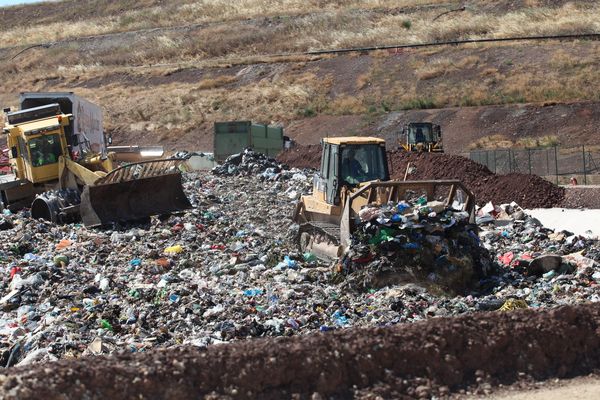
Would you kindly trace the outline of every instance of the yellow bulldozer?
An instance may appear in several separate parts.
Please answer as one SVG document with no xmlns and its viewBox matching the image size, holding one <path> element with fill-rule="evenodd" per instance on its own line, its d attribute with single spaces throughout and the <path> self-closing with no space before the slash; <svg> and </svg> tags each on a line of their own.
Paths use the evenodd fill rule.
<svg viewBox="0 0 600 400">
<path fill-rule="evenodd" d="M 141 219 L 152 215 L 165 214 L 190 208 L 190 204 L 183 191 L 180 172 L 177 167 L 180 160 L 170 159 L 148 161 L 130 164 L 120 167 L 113 165 L 114 153 L 95 150 L 90 146 L 84 152 L 72 150 L 86 148 L 80 141 L 79 135 L 72 134 L 73 115 L 63 113 L 58 102 L 13 112 L 7 111 L 4 129 L 9 155 L 10 164 L 14 174 L 12 178 L 3 177 L 0 189 L 3 206 L 14 210 L 30 206 L 32 218 L 41 218 L 57 223 L 65 223 L 81 219 L 86 226 L 98 226 L 110 223 Z"/>
<path fill-rule="evenodd" d="M 400 148 L 409 152 L 443 152 L 442 136 L 441 129 L 439 125 L 427 122 L 412 122 L 402 129 L 405 139 L 405 143 L 401 143 Z"/>
<path fill-rule="evenodd" d="M 297 243 L 301 252 L 310 252 L 322 260 L 333 260 L 343 255 L 350 245 L 351 236 L 359 220 L 359 212 L 365 205 L 380 205 L 410 199 L 415 196 L 426 195 L 429 200 L 443 200 L 444 206 L 470 213 L 470 222 L 474 222 L 475 199 L 471 192 L 458 180 L 392 181 L 389 174 L 385 140 L 373 137 L 337 137 L 322 139 L 322 155 L 320 171 L 313 177 L 313 194 L 302 196 L 297 204 L 292 218 L 299 226 Z"/>
</svg>

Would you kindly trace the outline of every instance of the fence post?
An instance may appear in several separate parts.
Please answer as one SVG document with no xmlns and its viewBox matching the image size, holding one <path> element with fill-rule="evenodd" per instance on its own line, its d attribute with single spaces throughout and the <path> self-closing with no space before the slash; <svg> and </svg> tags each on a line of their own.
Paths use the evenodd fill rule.
<svg viewBox="0 0 600 400">
<path fill-rule="evenodd" d="M 587 177 L 586 168 L 585 151 L 585 146 L 583 143 L 582 148 L 583 166 L 584 184 L 587 185 Z"/>
<path fill-rule="evenodd" d="M 532 171 L 531 166 L 531 149 L 529 148 L 527 148 L 528 158 L 528 171 L 531 176 Z"/>
<path fill-rule="evenodd" d="M 549 153 L 547 148 L 545 152 L 546 153 L 547 169 L 546 175 L 550 175 L 549 162 Z"/>
<path fill-rule="evenodd" d="M 493 152 L 494 158 L 494 173 L 497 173 L 497 164 L 496 151 L 494 148 Z"/>
<path fill-rule="evenodd" d="M 512 150 L 509 149 L 508 152 L 508 161 L 509 161 L 508 165 L 509 169 L 508 172 L 510 173 L 514 172 L 512 170 Z"/>
<path fill-rule="evenodd" d="M 555 173 L 556 181 L 556 185 L 558 185 L 558 162 L 557 151 L 557 147 L 555 144 L 554 149 L 555 167 Z"/>
</svg>

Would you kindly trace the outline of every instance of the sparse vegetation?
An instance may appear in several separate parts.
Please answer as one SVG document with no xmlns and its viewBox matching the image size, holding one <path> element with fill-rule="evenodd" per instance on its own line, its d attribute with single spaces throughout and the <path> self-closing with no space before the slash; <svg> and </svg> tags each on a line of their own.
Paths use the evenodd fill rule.
<svg viewBox="0 0 600 400">
<path fill-rule="evenodd" d="M 483 137 L 469 146 L 469 150 L 482 150 L 505 149 L 509 148 L 528 149 L 541 148 L 557 146 L 561 144 L 559 138 L 555 135 L 549 135 L 541 137 L 524 137 L 517 140 L 513 141 L 502 135 L 489 135 L 484 137 Z"/>
<path fill-rule="evenodd" d="M 213 78 L 206 78 L 198 82 L 196 89 L 201 90 L 211 89 L 221 87 L 236 81 L 236 78 L 231 76 L 220 76 Z"/>
<path fill-rule="evenodd" d="M 355 97 L 351 96 L 341 96 L 343 97 L 338 97 L 332 100 L 328 106 L 328 110 L 331 114 L 335 115 L 358 114 L 366 113 L 367 109 L 361 100 Z"/>
<path fill-rule="evenodd" d="M 422 98 L 418 97 L 407 101 L 402 104 L 401 108 L 406 110 L 407 109 L 426 109 L 437 108 L 437 105 L 433 99 L 429 98 Z"/>
</svg>

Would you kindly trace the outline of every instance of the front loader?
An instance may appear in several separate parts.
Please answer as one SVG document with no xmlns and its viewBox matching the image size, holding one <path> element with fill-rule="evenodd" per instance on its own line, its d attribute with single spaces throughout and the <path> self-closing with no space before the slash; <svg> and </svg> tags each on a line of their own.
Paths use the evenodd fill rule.
<svg viewBox="0 0 600 400">
<path fill-rule="evenodd" d="M 405 200 L 416 194 L 425 194 L 428 199 L 440 199 L 444 201 L 445 206 L 470 213 L 470 222 L 474 222 L 475 199 L 471 192 L 458 180 L 395 181 L 390 180 L 384 139 L 370 137 L 339 137 L 323 139 L 321 169 L 314 177 L 312 194 L 301 197 L 294 212 L 293 219 L 299 226 L 297 243 L 301 252 L 311 252 L 320 259 L 333 260 L 343 255 L 350 245 L 352 235 L 358 222 L 358 214 L 362 207 L 368 205 L 380 205 Z"/>
<path fill-rule="evenodd" d="M 444 152 L 443 146 L 441 129 L 440 125 L 435 124 L 428 122 L 412 122 L 403 128 L 402 132 L 405 137 L 405 143 L 400 144 L 400 148 L 408 152 L 433 152 L 440 153 Z"/>
<path fill-rule="evenodd" d="M 183 191 L 177 160 L 172 159 L 148 161 L 115 168 L 113 164 L 114 154 L 95 151 L 91 148 L 83 152 L 72 150 L 83 147 L 77 135 L 68 134 L 73 131 L 67 128 L 73 121 L 72 115 L 62 113 L 58 102 L 6 114 L 7 123 L 4 129 L 7 139 L 11 167 L 15 175 L 14 180 L 0 184 L 0 192 L 4 206 L 11 209 L 30 207 L 32 218 L 41 218 L 57 223 L 65 223 L 81 219 L 86 226 L 95 226 L 138 219 L 152 215 L 184 210 L 191 206 Z"/>
</svg>

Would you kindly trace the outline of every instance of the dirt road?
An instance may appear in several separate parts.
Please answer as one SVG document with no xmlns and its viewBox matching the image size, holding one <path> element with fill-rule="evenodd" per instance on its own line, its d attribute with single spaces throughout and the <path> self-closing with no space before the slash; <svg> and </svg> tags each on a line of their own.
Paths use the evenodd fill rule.
<svg viewBox="0 0 600 400">
<path fill-rule="evenodd" d="M 586 377 L 565 381 L 554 382 L 545 387 L 537 388 L 529 390 L 517 392 L 512 392 L 508 391 L 501 393 L 495 394 L 486 398 L 490 400 L 561 400 L 565 399 L 574 400 L 597 400 L 600 396 L 600 377 Z"/>
</svg>

